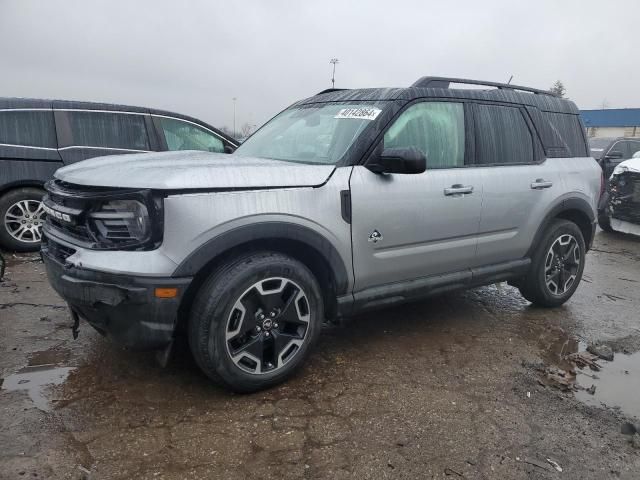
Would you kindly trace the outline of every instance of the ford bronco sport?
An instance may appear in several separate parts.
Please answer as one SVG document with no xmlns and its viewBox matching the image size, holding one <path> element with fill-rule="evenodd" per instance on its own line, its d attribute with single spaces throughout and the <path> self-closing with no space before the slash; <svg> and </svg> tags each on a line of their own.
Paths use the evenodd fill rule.
<svg viewBox="0 0 640 480">
<path fill-rule="evenodd" d="M 158 349 L 168 355 L 176 332 L 186 330 L 196 362 L 209 377 L 237 391 L 252 391 L 271 386 L 290 376 L 307 358 L 325 320 L 447 291 L 506 281 L 518 287 L 524 297 L 539 306 L 556 307 L 569 300 L 578 286 L 595 230 L 596 204 L 602 188 L 601 169 L 590 155 L 575 104 L 542 91 L 519 86 L 425 76 L 409 88 L 329 90 L 294 104 L 265 124 L 230 156 L 195 152 L 168 152 L 92 159 L 62 168 L 47 185 L 45 237 L 42 252 L 51 284 L 68 303 L 75 318 L 85 318 L 98 331 L 128 347 Z M 461 83 L 491 87 L 483 89 L 450 88 Z"/>
</svg>

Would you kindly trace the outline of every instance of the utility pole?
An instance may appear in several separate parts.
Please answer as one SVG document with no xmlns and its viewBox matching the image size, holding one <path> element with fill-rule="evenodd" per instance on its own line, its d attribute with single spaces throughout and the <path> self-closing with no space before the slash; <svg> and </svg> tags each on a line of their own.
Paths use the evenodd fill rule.
<svg viewBox="0 0 640 480">
<path fill-rule="evenodd" d="M 233 97 L 233 135 L 234 139 L 237 135 L 236 134 L 236 102 L 237 98 L 235 97 Z"/>
<path fill-rule="evenodd" d="M 331 82 L 332 80 L 332 88 L 335 88 L 335 74 L 336 64 L 340 62 L 339 61 L 337 58 L 333 58 L 330 60 L 330 64 L 333 64 L 333 72 Z"/>
</svg>

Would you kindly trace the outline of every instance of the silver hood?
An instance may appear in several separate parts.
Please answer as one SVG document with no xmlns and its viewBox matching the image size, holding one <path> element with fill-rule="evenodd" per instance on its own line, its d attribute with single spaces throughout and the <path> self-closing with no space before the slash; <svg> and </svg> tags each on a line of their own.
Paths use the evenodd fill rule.
<svg viewBox="0 0 640 480">
<path fill-rule="evenodd" d="M 79 162 L 59 169 L 54 176 L 63 181 L 80 185 L 107 187 L 144 188 L 163 190 L 244 188 L 283 187 L 308 187 L 322 185 L 335 169 L 335 165 L 312 165 L 258 158 L 194 151 L 182 151 L 178 152 L 157 152 L 99 157 Z"/>
</svg>

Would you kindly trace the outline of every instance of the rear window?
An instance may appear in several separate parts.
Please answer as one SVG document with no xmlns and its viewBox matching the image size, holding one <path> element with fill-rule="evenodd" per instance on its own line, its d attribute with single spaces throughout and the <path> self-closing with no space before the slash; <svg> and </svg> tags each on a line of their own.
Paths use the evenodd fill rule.
<svg viewBox="0 0 640 480">
<path fill-rule="evenodd" d="M 476 116 L 475 120 L 476 132 L 476 163 L 483 164 L 517 164 L 530 163 L 534 162 L 533 138 L 521 111 L 517 108 L 491 105 L 476 105 Z"/>
<path fill-rule="evenodd" d="M 584 139 L 583 131 L 577 116 L 575 115 L 550 112 L 544 112 L 545 117 L 557 131 L 564 140 L 569 148 L 571 156 L 576 157 L 583 157 L 587 156 L 587 151 Z"/>
<path fill-rule="evenodd" d="M 149 142 L 144 119 L 144 115 L 103 112 L 69 111 L 68 113 L 74 146 L 84 146 L 131 150 L 149 150 Z"/>
<path fill-rule="evenodd" d="M 53 113 L 50 109 L 42 111 L 0 111 L 0 144 L 50 148 L 57 148 L 56 136 Z"/>
</svg>

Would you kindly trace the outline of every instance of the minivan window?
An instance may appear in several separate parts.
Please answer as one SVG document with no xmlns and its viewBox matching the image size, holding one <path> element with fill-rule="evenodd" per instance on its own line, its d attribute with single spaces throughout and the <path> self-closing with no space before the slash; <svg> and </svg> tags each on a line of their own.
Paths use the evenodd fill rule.
<svg viewBox="0 0 640 480">
<path fill-rule="evenodd" d="M 366 127 L 379 116 L 382 111 L 379 102 L 375 104 L 336 103 L 307 105 L 288 109 L 271 120 L 248 139 L 235 151 L 233 155 L 251 156 L 302 163 L 319 164 L 336 164 Z"/>
<path fill-rule="evenodd" d="M 534 159 L 533 138 L 526 122 L 521 112 L 518 108 L 493 105 L 476 105 L 475 131 L 476 135 L 476 163 L 483 164 L 515 164 L 532 163 Z"/>
<path fill-rule="evenodd" d="M 104 112 L 74 111 L 67 111 L 72 133 L 72 142 L 74 146 L 83 146 L 130 150 L 139 150 L 144 151 L 149 150 L 149 141 L 143 115 L 135 114 Z"/>
<path fill-rule="evenodd" d="M 42 110 L 24 111 L 16 110 L 14 111 L 0 111 L 0 144 L 37 147 L 44 148 L 57 148 L 57 144 L 53 113 L 51 110 Z"/>
<path fill-rule="evenodd" d="M 156 117 L 159 121 L 165 137 L 167 145 L 168 151 L 189 150 L 197 150 L 221 153 L 224 153 L 224 145 L 221 139 L 210 132 L 193 124 L 176 119 L 164 117 Z"/>
<path fill-rule="evenodd" d="M 576 157 L 583 157 L 587 156 L 586 145 L 585 145 L 583 132 L 577 115 L 566 114 L 551 112 L 544 112 L 544 115 L 551 124 L 557 131 L 564 140 L 569 148 L 571 156 Z"/>
<path fill-rule="evenodd" d="M 465 151 L 465 132 L 464 109 L 463 104 L 459 103 L 439 102 L 423 102 L 414 105 L 405 110 L 384 135 L 384 148 L 411 147 L 416 147 L 426 155 L 427 167 L 432 169 L 460 167 L 464 165 Z"/>
</svg>

